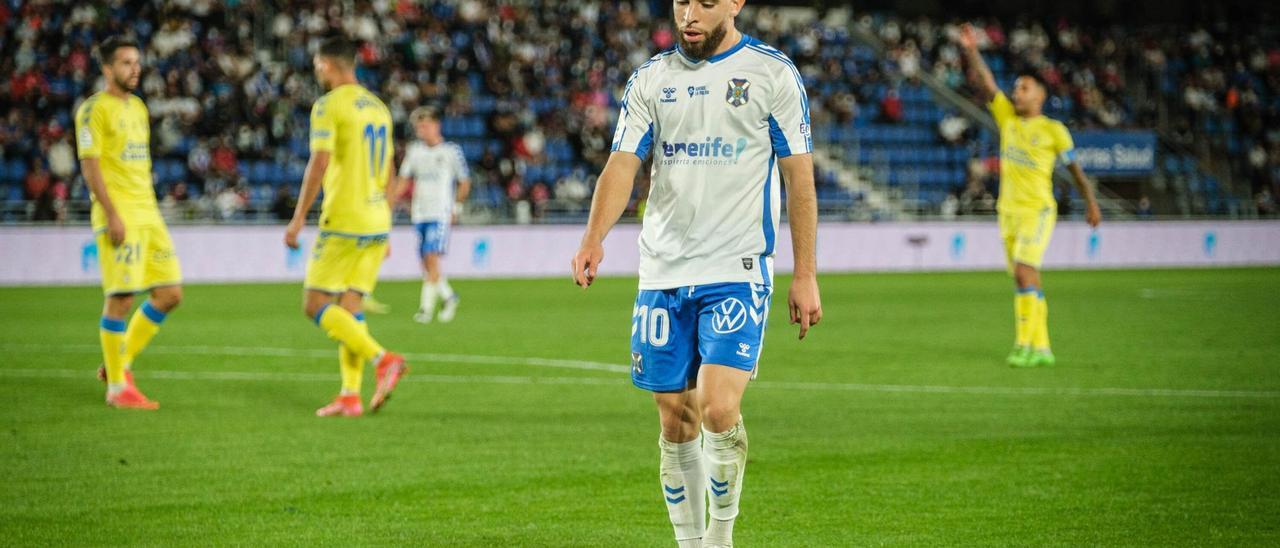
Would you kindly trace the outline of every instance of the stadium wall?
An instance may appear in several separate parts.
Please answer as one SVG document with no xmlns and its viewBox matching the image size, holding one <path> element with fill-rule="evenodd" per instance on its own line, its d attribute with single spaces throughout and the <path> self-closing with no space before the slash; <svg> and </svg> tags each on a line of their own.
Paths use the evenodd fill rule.
<svg viewBox="0 0 1280 548">
<path fill-rule="evenodd" d="M 1045 259 L 1046 268 L 1143 268 L 1280 265 L 1280 221 L 1151 221 L 1107 223 L 1099 232 L 1077 222 L 1059 223 Z M 1004 269 L 1003 252 L 995 222 L 937 222 L 933 223 L 823 224 L 819 230 L 818 263 L 823 272 L 894 271 L 992 270 Z M 283 226 L 211 226 L 171 226 L 186 282 L 302 281 L 307 253 L 286 249 L 282 242 Z M 582 234 L 580 226 L 463 226 L 454 229 L 445 266 L 451 278 L 568 276 L 568 263 Z M 99 280 L 99 257 L 92 233 L 85 227 L 4 227 L 0 229 L 0 285 L 96 285 Z M 619 225 L 607 239 L 603 275 L 634 275 L 639 260 L 635 243 L 640 226 Z M 419 276 L 415 234 L 410 227 L 397 227 L 392 234 L 392 253 L 383 267 L 383 279 L 412 279 Z M 792 260 L 786 226 L 778 236 L 777 272 L 790 272 Z M 312 230 L 303 234 L 304 244 L 310 244 L 316 233 Z"/>
</svg>

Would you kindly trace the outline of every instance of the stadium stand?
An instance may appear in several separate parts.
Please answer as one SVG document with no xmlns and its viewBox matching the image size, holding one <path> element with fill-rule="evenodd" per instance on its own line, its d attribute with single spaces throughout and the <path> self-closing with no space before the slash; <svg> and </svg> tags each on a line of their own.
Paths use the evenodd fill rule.
<svg viewBox="0 0 1280 548">
<path fill-rule="evenodd" d="M 1 94 L 0 221 L 83 220 L 87 215 L 87 190 L 79 181 L 69 131 L 72 108 L 99 86 L 91 45 L 106 35 L 129 30 L 147 46 L 146 70 L 140 91 L 152 109 L 154 178 L 166 214 L 177 220 L 276 221 L 278 205 L 299 182 L 307 150 L 306 135 L 308 109 L 320 92 L 311 75 L 310 52 L 322 37 L 341 31 L 362 40 L 360 79 L 384 97 L 399 121 L 418 103 L 434 103 L 445 108 L 444 133 L 462 146 L 477 179 L 472 208 L 488 222 L 516 219 L 520 202 L 533 203 L 531 218 L 550 221 L 582 218 L 592 178 L 607 157 L 617 96 L 632 68 L 675 41 L 660 2 L 530 2 L 517 5 L 489 1 L 244 3 L 192 0 L 176 3 L 130 2 L 102 6 L 63 1 L 0 4 L 4 74 L 10 74 Z M 1229 35 L 1200 29 L 1148 29 L 1125 41 L 1113 30 L 990 20 L 981 22 L 990 62 L 1004 88 L 1021 68 L 1037 69 L 1054 87 L 1047 111 L 1077 128 L 1155 128 L 1161 136 L 1162 151 L 1157 175 L 1129 196 L 1131 212 L 1183 215 L 1271 213 L 1280 184 L 1280 53 L 1272 32 Z M 963 92 L 963 74 L 950 39 L 955 23 L 862 14 L 848 25 L 786 19 L 764 8 L 748 19 L 747 31 L 791 54 L 805 78 L 813 101 L 815 139 L 841 162 L 819 164 L 819 196 L 825 213 L 857 209 L 866 188 L 839 183 L 846 168 L 893 194 L 909 210 L 930 214 L 988 213 L 995 188 L 993 138 L 982 126 L 939 99 L 920 79 L 931 77 Z M 882 55 L 848 31 L 852 24 L 872 32 L 887 49 Z"/>
</svg>

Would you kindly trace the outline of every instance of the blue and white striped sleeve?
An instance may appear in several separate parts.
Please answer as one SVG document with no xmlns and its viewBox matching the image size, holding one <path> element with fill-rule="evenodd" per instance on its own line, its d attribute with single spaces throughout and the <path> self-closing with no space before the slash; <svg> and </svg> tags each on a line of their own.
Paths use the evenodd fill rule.
<svg viewBox="0 0 1280 548">
<path fill-rule="evenodd" d="M 651 151 L 653 142 L 653 116 L 647 90 L 647 71 L 643 71 L 645 65 L 633 73 L 629 79 L 623 94 L 617 127 L 613 138 L 611 150 L 615 152 L 631 152 L 642 160 L 646 159 Z"/>
<path fill-rule="evenodd" d="M 810 123 L 809 101 L 802 78 L 796 67 L 790 60 L 784 56 L 778 58 L 775 64 L 774 92 L 770 106 L 769 122 L 771 143 L 775 154 L 780 158 L 812 152 L 812 141 Z"/>
</svg>

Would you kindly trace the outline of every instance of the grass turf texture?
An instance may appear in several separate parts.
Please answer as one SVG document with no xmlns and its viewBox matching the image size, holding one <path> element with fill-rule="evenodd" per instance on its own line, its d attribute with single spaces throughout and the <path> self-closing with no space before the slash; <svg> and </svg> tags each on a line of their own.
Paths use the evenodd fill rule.
<svg viewBox="0 0 1280 548">
<path fill-rule="evenodd" d="M 529 365 L 524 358 L 574 359 L 625 365 L 634 280 L 604 278 L 586 293 L 563 281 L 454 281 L 464 303 L 455 324 L 420 326 L 411 321 L 419 284 L 387 282 L 376 292 L 394 314 L 370 317 L 373 331 L 388 347 L 408 352 L 516 357 L 511 364 L 420 360 L 381 415 L 353 420 L 313 418 L 312 412 L 338 390 L 336 347 L 300 313 L 298 285 L 193 286 L 136 368 L 139 385 L 163 406 L 158 413 L 109 410 L 94 376 L 100 296 L 95 288 L 0 288 L 0 461 L 6 474 L 0 496 L 0 537 L 8 544 L 382 544 L 522 546 L 673 546 L 657 480 L 657 419 L 648 395 L 629 386 L 626 373 Z M 760 379 L 747 393 L 744 410 L 753 446 L 736 538 L 741 546 L 896 545 L 1273 545 L 1280 541 L 1280 343 L 1280 271 L 1274 269 L 1116 272 L 1055 272 L 1045 275 L 1058 368 L 1014 371 L 1001 364 L 1011 342 L 1011 284 L 999 273 L 823 276 L 825 319 L 802 344 L 786 321 L 785 279 L 779 279 Z M 1107 392 L 1108 388 L 1249 392 Z M 987 387 L 972 392 L 922 387 Z"/>
</svg>

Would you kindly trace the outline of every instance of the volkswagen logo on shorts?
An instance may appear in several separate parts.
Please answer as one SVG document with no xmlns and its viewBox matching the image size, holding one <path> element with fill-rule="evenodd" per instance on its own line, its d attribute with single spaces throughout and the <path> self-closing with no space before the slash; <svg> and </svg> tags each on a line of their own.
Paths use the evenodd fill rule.
<svg viewBox="0 0 1280 548">
<path fill-rule="evenodd" d="M 741 329 L 745 324 L 747 316 L 746 308 L 742 302 L 735 298 L 728 298 L 715 306 L 713 310 L 712 327 L 715 332 L 721 334 L 726 334 L 733 333 Z"/>
</svg>

